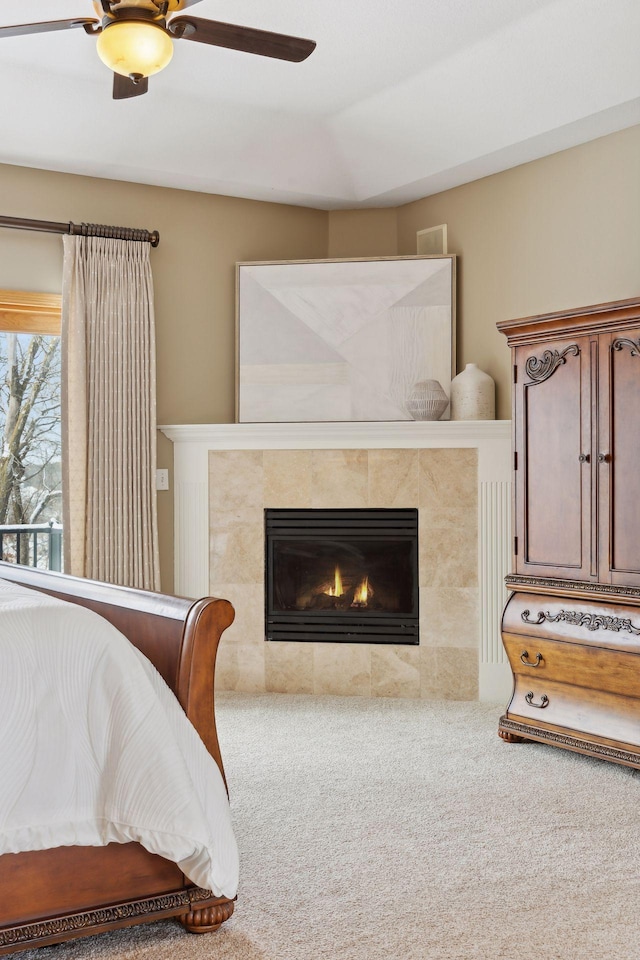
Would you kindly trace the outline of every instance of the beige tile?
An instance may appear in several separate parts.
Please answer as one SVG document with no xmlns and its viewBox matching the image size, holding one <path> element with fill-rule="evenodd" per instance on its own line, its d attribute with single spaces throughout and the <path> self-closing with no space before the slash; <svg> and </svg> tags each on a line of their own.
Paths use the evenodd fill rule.
<svg viewBox="0 0 640 960">
<path fill-rule="evenodd" d="M 471 529 L 451 523 L 444 527 L 434 526 L 419 518 L 419 581 L 421 586 L 434 587 L 473 587 L 478 585 L 478 551 L 477 530 L 475 526 Z"/>
<path fill-rule="evenodd" d="M 368 506 L 368 456 L 366 450 L 313 450 L 312 455 L 312 485 L 311 490 L 312 508 L 360 508 Z"/>
<path fill-rule="evenodd" d="M 234 621 L 224 634 L 230 641 L 250 644 L 264 642 L 265 635 L 264 612 L 264 587 L 262 583 L 252 583 L 246 584 L 240 583 L 224 584 L 211 584 L 210 590 L 213 596 L 221 597 L 230 601 L 234 607 L 235 613 Z"/>
<path fill-rule="evenodd" d="M 315 694 L 370 696 L 371 684 L 370 649 L 364 644 L 326 643 L 313 643 L 314 670 L 313 677 Z"/>
<path fill-rule="evenodd" d="M 216 659 L 215 676 L 215 690 L 231 691 L 235 690 L 238 678 L 237 645 L 229 641 L 224 634 L 219 645 Z"/>
<path fill-rule="evenodd" d="M 263 581 L 264 567 L 264 530 L 262 510 L 245 511 L 244 519 L 220 526 L 215 517 L 211 520 L 210 534 L 210 583 L 259 583 Z"/>
<path fill-rule="evenodd" d="M 460 521 L 462 517 L 477 516 L 477 451 L 473 449 L 450 448 L 420 450 L 419 507 L 429 512 L 429 516 L 433 517 L 433 522 L 442 525 L 445 520 Z"/>
<path fill-rule="evenodd" d="M 228 640 L 224 634 L 219 647 L 216 663 L 216 672 L 215 685 L 218 690 L 253 692 L 265 692 L 265 670 L 264 645 L 235 643 Z"/>
<path fill-rule="evenodd" d="M 418 506 L 419 474 L 419 450 L 383 449 L 381 450 L 370 450 L 368 454 L 369 480 L 369 506 L 375 508 L 405 508 Z"/>
<path fill-rule="evenodd" d="M 313 648 L 311 643 L 288 641 L 271 641 L 265 644 L 265 670 L 266 688 L 268 692 L 293 693 L 302 693 L 309 694 L 313 693 Z"/>
<path fill-rule="evenodd" d="M 264 506 L 272 508 L 310 508 L 311 502 L 312 450 L 273 450 L 264 452 Z"/>
<path fill-rule="evenodd" d="M 477 650 L 454 648 L 437 648 L 437 670 L 440 695 L 443 699 L 458 700 L 476 700 L 478 696 L 478 654 Z"/>
<path fill-rule="evenodd" d="M 420 652 L 419 647 L 409 646 L 375 645 L 370 649 L 371 663 L 371 695 L 375 697 L 387 697 L 416 698 L 420 696 Z"/>
<path fill-rule="evenodd" d="M 422 699 L 439 699 L 438 673 L 437 656 L 438 651 L 436 647 L 420 646 L 420 653 L 419 663 L 420 675 L 420 695 Z"/>
<path fill-rule="evenodd" d="M 211 513 L 220 512 L 233 515 L 246 508 L 263 507 L 263 451 L 248 450 L 230 451 L 209 451 L 209 500 Z"/>
<path fill-rule="evenodd" d="M 478 698 L 478 651 L 469 649 L 461 648 L 426 647 L 421 649 L 420 665 L 421 683 L 421 699 L 433 699 L 474 700 Z"/>
<path fill-rule="evenodd" d="M 478 594 L 477 588 L 455 588 L 423 587 L 420 592 L 420 642 L 426 646 L 467 648 L 478 649 L 479 637 Z"/>
</svg>

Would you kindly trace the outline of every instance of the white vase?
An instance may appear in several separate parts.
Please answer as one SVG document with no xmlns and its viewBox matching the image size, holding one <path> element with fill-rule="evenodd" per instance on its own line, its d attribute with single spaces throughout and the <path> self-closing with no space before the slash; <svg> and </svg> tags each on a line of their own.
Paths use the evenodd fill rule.
<svg viewBox="0 0 640 960">
<path fill-rule="evenodd" d="M 438 380 L 424 380 L 414 384 L 404 406 L 414 420 L 427 420 L 431 421 L 438 420 L 447 408 L 449 401 L 447 395 Z"/>
<path fill-rule="evenodd" d="M 456 376 L 451 383 L 451 420 L 490 420 L 495 418 L 495 383 L 491 376 L 483 371 L 474 363 L 468 363 L 463 371 Z"/>
</svg>

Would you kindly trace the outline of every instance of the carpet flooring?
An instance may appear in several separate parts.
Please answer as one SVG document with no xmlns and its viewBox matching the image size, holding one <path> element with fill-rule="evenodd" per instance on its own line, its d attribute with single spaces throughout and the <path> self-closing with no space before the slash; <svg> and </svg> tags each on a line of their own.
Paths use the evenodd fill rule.
<svg viewBox="0 0 640 960">
<path fill-rule="evenodd" d="M 241 856 L 241 883 L 235 915 L 219 932 L 205 936 L 188 935 L 171 920 L 14 955 L 25 960 L 317 960 L 633 960 L 640 957 L 640 889 L 639 774 L 626 768 L 537 744 L 508 745 L 496 736 L 500 707 L 484 704 L 302 696 L 222 694 L 219 699 L 219 730 Z"/>
</svg>

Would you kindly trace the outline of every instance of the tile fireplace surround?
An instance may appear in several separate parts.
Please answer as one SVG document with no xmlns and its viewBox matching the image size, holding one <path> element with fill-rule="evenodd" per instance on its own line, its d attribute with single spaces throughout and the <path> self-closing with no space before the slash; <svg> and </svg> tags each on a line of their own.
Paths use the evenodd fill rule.
<svg viewBox="0 0 640 960">
<path fill-rule="evenodd" d="M 173 425 L 159 428 L 174 442 L 175 551 L 175 591 L 186 596 L 218 595 L 233 602 L 237 619 L 222 637 L 215 682 L 219 689 L 317 694 L 496 700 L 508 700 L 511 683 L 500 640 L 500 618 L 506 595 L 503 579 L 510 566 L 510 520 L 511 438 L 509 421 L 411 422 Z M 419 527 L 420 646 L 264 640 L 264 508 L 418 507 Z"/>
</svg>

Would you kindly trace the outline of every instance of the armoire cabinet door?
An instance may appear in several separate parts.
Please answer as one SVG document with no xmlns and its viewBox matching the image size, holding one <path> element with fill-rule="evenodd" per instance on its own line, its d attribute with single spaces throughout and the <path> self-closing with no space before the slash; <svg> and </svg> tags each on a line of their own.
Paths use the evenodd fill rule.
<svg viewBox="0 0 640 960">
<path fill-rule="evenodd" d="M 591 464 L 593 453 L 591 446 L 591 392 L 592 351 L 597 359 L 597 340 L 585 336 L 518 347 L 515 351 L 515 382 L 516 526 L 515 562 L 517 574 L 554 577 L 574 580 L 596 578 L 597 572 L 591 534 L 592 495 Z"/>
<path fill-rule="evenodd" d="M 638 423 L 640 415 L 640 328 L 620 333 L 600 335 L 599 364 L 599 406 L 597 452 L 596 458 L 598 489 L 600 542 L 599 581 L 621 585 L 640 586 L 640 449 Z"/>
</svg>

